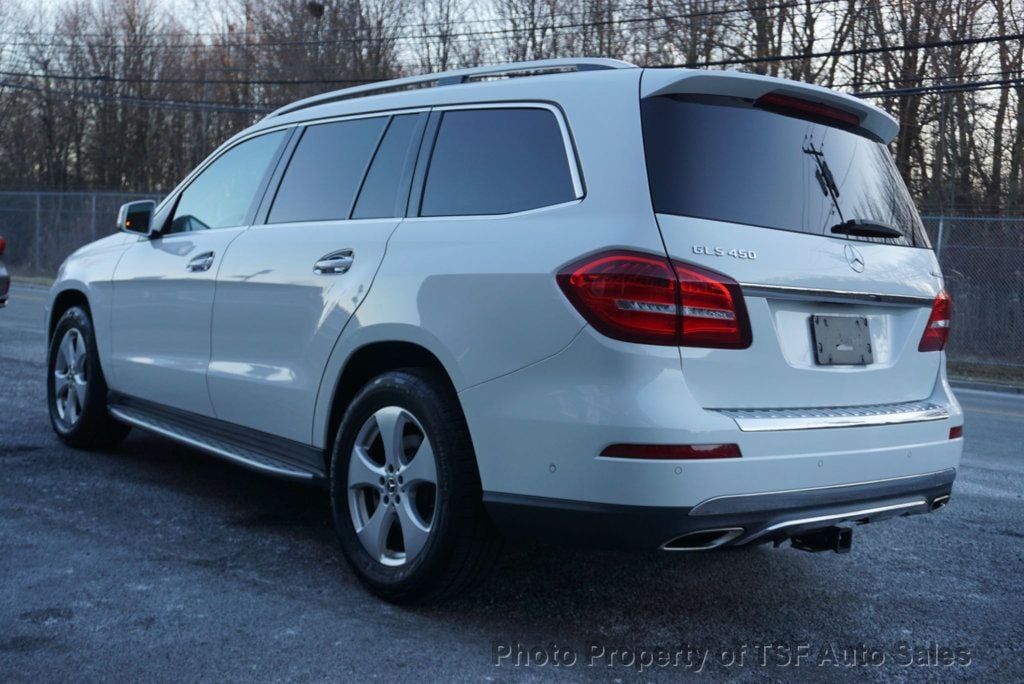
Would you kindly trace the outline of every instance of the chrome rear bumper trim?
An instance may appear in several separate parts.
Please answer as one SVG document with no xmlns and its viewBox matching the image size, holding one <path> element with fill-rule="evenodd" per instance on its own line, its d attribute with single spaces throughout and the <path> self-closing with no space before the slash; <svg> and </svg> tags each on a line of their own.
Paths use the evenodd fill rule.
<svg viewBox="0 0 1024 684">
<path fill-rule="evenodd" d="M 923 513 L 929 510 L 929 503 L 925 498 L 921 497 L 895 503 L 866 508 L 848 510 L 841 512 L 809 517 L 783 520 L 740 540 L 744 544 L 748 543 L 777 532 L 794 532 L 806 527 L 816 528 L 844 522 L 851 522 L 874 521 L 899 515 L 906 515 L 914 512 Z"/>
<path fill-rule="evenodd" d="M 770 409 L 712 409 L 733 419 L 741 431 L 748 432 L 797 430 L 888 425 L 943 420 L 949 418 L 949 412 L 945 406 L 925 401 L 866 406 L 814 408 Z"/>
<path fill-rule="evenodd" d="M 742 283 L 741 287 L 745 296 L 823 301 L 833 301 L 844 302 L 857 301 L 900 306 L 924 306 L 931 307 L 934 301 L 934 297 L 906 295 L 881 294 L 866 292 L 834 290 L 775 285 Z"/>
</svg>

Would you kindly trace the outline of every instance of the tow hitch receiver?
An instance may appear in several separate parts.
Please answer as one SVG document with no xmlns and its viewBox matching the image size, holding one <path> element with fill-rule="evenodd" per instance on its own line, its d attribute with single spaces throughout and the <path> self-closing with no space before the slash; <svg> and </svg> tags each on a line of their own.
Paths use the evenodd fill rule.
<svg viewBox="0 0 1024 684">
<path fill-rule="evenodd" d="M 852 545 L 852 528 L 835 526 L 795 535 L 791 538 L 792 548 L 811 552 L 832 551 L 839 553 L 848 553 Z"/>
</svg>

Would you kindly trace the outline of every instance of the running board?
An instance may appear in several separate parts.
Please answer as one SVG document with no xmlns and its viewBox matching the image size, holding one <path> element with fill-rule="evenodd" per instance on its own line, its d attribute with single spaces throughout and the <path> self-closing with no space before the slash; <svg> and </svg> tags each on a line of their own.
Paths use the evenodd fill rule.
<svg viewBox="0 0 1024 684">
<path fill-rule="evenodd" d="M 112 393 L 108 400 L 108 411 L 115 418 L 131 425 L 203 451 L 254 471 L 293 480 L 311 481 L 324 479 L 323 453 L 315 448 L 272 435 L 207 417 Z"/>
</svg>

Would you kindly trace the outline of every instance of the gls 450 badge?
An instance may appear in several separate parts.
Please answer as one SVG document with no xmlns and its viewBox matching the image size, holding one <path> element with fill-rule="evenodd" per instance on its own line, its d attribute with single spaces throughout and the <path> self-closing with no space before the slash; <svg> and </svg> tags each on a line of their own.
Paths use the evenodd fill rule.
<svg viewBox="0 0 1024 684">
<path fill-rule="evenodd" d="M 719 257 L 727 256 L 739 259 L 755 260 L 757 257 L 756 251 L 752 250 L 736 249 L 735 248 L 726 250 L 725 248 L 702 245 L 695 245 L 691 248 L 695 254 Z"/>
</svg>

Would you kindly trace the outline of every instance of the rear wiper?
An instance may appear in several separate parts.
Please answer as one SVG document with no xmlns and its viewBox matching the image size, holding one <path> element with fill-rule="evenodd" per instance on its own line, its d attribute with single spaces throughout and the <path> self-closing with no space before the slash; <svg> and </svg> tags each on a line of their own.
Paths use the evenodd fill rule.
<svg viewBox="0 0 1024 684">
<path fill-rule="evenodd" d="M 885 238 L 900 238 L 904 236 L 903 232 L 897 228 L 889 224 L 868 219 L 850 219 L 842 222 L 831 227 L 830 232 L 837 234 L 843 234 L 862 237 Z"/>
</svg>

